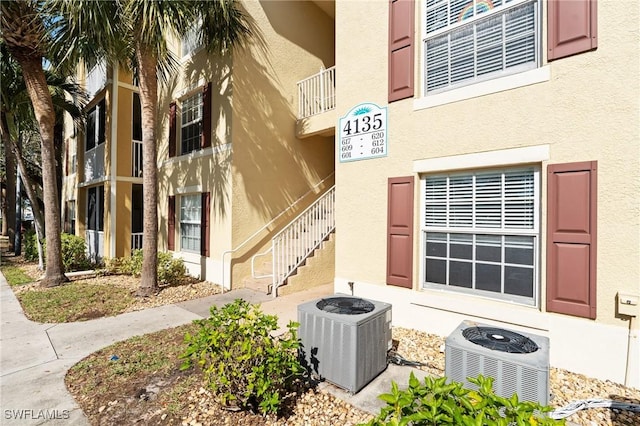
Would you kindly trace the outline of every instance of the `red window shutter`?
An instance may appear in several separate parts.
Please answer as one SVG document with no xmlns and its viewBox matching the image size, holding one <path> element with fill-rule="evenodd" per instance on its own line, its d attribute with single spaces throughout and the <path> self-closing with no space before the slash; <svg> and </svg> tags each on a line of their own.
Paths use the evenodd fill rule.
<svg viewBox="0 0 640 426">
<path fill-rule="evenodd" d="M 595 319 L 596 315 L 596 241 L 597 205 L 597 161 L 550 165 L 547 169 L 548 175 L 547 250 L 547 311 Z"/>
<path fill-rule="evenodd" d="M 168 234 L 167 238 L 168 242 L 168 250 L 175 250 L 175 228 L 176 214 L 175 207 L 176 196 L 168 196 Z"/>
<path fill-rule="evenodd" d="M 176 122 L 177 106 L 176 102 L 171 102 L 169 109 L 169 147 L 168 151 L 169 157 L 173 157 L 176 155 L 177 139 L 177 130 L 176 128 L 177 124 Z"/>
<path fill-rule="evenodd" d="M 389 7 L 389 102 L 396 101 L 414 96 L 414 51 L 413 47 L 414 27 L 414 0 L 390 0 Z"/>
<path fill-rule="evenodd" d="M 597 48 L 597 0 L 548 0 L 548 57 L 549 61 L 592 50 Z"/>
<path fill-rule="evenodd" d="M 203 91 L 203 121 L 201 139 L 201 148 L 206 148 L 211 146 L 212 128 L 212 113 L 211 84 L 210 82 L 204 86 Z"/>
<path fill-rule="evenodd" d="M 389 178 L 388 183 L 388 216 L 387 239 L 387 284 L 409 288 L 412 288 L 413 256 L 413 220 L 414 176 Z"/>
<path fill-rule="evenodd" d="M 201 206 L 201 255 L 204 256 L 209 257 L 210 253 L 209 245 L 210 241 L 209 234 L 210 236 L 210 192 L 202 193 Z"/>
</svg>

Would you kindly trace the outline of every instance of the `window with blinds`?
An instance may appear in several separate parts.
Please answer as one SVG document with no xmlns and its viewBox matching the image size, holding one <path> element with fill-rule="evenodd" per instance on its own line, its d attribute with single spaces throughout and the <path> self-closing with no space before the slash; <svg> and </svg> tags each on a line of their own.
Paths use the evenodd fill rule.
<svg viewBox="0 0 640 426">
<path fill-rule="evenodd" d="M 539 208 L 539 172 L 534 167 L 517 169 L 483 171 L 429 176 L 423 177 L 423 214 L 424 286 L 428 288 L 444 288 L 473 293 L 535 305 L 537 298 L 537 251 L 539 228 L 538 212 Z"/>
<path fill-rule="evenodd" d="M 539 30 L 539 19 L 540 11 L 539 0 L 426 0 L 424 32 L 425 94 L 432 94 L 459 86 L 531 69 L 538 66 L 540 53 Z"/>
<path fill-rule="evenodd" d="M 201 91 L 182 101 L 181 124 L 181 154 L 186 154 L 201 148 L 202 121 L 203 115 L 203 96 Z"/>
<path fill-rule="evenodd" d="M 195 252 L 200 253 L 201 245 L 201 198 L 201 194 L 196 194 L 192 195 L 185 195 L 180 197 L 180 247 L 181 251 Z"/>
</svg>

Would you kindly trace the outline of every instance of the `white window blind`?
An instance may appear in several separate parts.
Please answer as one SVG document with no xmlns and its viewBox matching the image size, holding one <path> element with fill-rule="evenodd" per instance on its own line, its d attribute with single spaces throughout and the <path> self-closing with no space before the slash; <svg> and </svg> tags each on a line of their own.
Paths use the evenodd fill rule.
<svg viewBox="0 0 640 426">
<path fill-rule="evenodd" d="M 522 71 L 537 67 L 539 54 L 538 30 L 539 0 L 426 0 L 424 51 L 425 57 L 425 90 L 426 94 L 444 90 L 455 86 L 492 78 L 509 73 Z"/>
<path fill-rule="evenodd" d="M 201 144 L 203 109 L 203 99 L 202 92 L 198 92 L 182 102 L 181 125 L 181 154 L 186 154 L 200 148 Z"/>
<path fill-rule="evenodd" d="M 520 229 L 534 230 L 535 226 L 535 189 L 533 168 L 501 172 L 478 172 L 473 174 L 438 176 L 429 176 L 425 178 L 425 226 L 439 228 Z"/>
<path fill-rule="evenodd" d="M 180 233 L 181 251 L 200 252 L 200 246 L 201 234 L 200 230 L 201 224 L 201 194 L 187 195 L 180 197 Z"/>
<path fill-rule="evenodd" d="M 537 218 L 538 200 L 538 171 L 533 167 L 515 169 L 476 171 L 427 176 L 423 177 L 424 199 L 423 233 L 424 243 L 424 286 L 429 287 L 445 287 L 450 290 L 467 292 L 534 305 L 537 297 L 537 254 L 538 222 Z"/>
</svg>

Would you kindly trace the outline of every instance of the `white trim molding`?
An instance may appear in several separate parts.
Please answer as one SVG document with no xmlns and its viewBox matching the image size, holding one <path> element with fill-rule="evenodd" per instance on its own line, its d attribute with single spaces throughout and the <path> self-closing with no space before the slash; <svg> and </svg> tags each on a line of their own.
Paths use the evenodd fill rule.
<svg viewBox="0 0 640 426">
<path fill-rule="evenodd" d="M 507 76 L 454 89 L 438 94 L 426 96 L 415 99 L 413 107 L 416 111 L 478 97 L 539 83 L 545 82 L 550 80 L 550 66 L 545 66 L 536 69 Z"/>
<path fill-rule="evenodd" d="M 491 151 L 476 153 L 433 158 L 417 160 L 413 160 L 413 172 L 418 173 L 426 173 L 452 170 L 514 165 L 532 163 L 538 163 L 549 160 L 549 144 L 526 147 Z"/>
<path fill-rule="evenodd" d="M 171 164 L 183 161 L 188 161 L 203 157 L 209 156 L 214 154 L 218 154 L 223 152 L 231 150 L 232 145 L 231 143 L 227 143 L 216 146 L 209 147 L 190 152 L 190 153 L 169 158 L 161 163 L 161 167 Z"/>
</svg>

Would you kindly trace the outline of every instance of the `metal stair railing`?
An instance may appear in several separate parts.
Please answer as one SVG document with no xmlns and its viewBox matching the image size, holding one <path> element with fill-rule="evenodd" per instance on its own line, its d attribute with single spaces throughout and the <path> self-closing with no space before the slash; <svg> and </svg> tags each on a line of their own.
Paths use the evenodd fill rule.
<svg viewBox="0 0 640 426">
<path fill-rule="evenodd" d="M 335 184 L 310 206 L 301 213 L 272 238 L 272 246 L 266 251 L 256 255 L 252 258 L 252 274 L 254 278 L 261 278 L 272 277 L 271 293 L 277 298 L 277 289 L 321 244 L 335 228 Z M 255 276 L 255 259 L 270 253 L 272 257 L 272 274 Z"/>
<path fill-rule="evenodd" d="M 226 276 L 225 256 L 233 254 L 242 248 L 273 224 L 301 201 L 314 192 L 319 187 L 336 174 L 333 172 L 317 183 L 304 194 L 295 201 L 287 208 L 281 212 L 275 217 L 273 218 L 266 224 L 256 231 L 233 249 L 224 251 L 221 257 L 222 265 L 222 285 L 221 283 L 222 293 L 224 293 L 226 282 L 225 276 Z M 230 270 L 231 266 L 229 263 L 229 270 L 228 274 L 230 275 L 231 271 Z M 252 257 L 252 274 L 253 272 L 253 264 L 254 262 Z M 229 282 L 229 287 L 231 286 L 231 282 Z M 253 257 L 259 256 L 258 254 Z"/>
<path fill-rule="evenodd" d="M 298 118 L 301 119 L 326 112 L 335 108 L 335 66 L 326 69 L 321 68 L 319 72 L 297 83 L 299 103 Z"/>
</svg>

